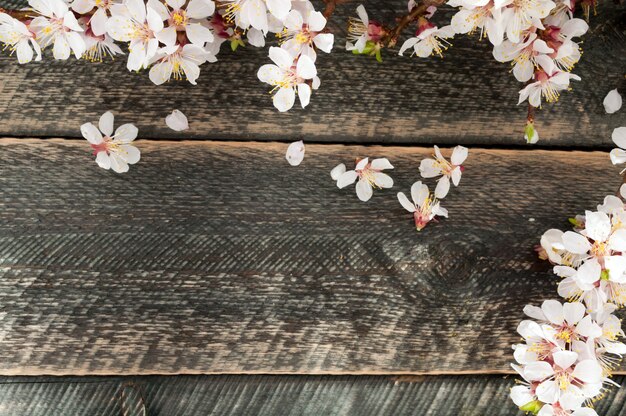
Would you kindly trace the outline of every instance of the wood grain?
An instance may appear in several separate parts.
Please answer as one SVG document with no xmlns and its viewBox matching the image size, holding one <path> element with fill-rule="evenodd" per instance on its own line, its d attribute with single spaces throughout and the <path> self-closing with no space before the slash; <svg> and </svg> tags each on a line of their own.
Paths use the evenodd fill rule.
<svg viewBox="0 0 626 416">
<path fill-rule="evenodd" d="M 272 106 L 267 87 L 256 79 L 257 68 L 268 62 L 267 49 L 243 48 L 235 53 L 224 50 L 218 63 L 204 66 L 197 86 L 175 82 L 159 87 L 153 85 L 146 74 L 128 73 L 124 57 L 112 63 L 94 64 L 82 61 L 55 62 L 49 57 L 48 61 L 20 66 L 4 53 L 0 59 L 0 136 L 80 137 L 79 126 L 109 110 L 138 125 L 145 137 L 179 139 L 181 135 L 165 127 L 164 117 L 177 107 L 187 114 L 192 127 L 181 136 L 185 139 L 288 140 L 303 138 L 309 141 L 375 143 L 421 143 L 522 146 L 526 105 L 516 106 L 520 85 L 511 74 L 509 65 L 495 62 L 487 41 L 477 42 L 475 38 L 459 37 L 444 58 L 425 59 L 401 57 L 389 52 L 381 65 L 372 58 L 354 56 L 344 50 L 346 17 L 354 14 L 356 3 L 339 6 L 331 24 L 332 31 L 337 35 L 336 50 L 330 55 L 320 54 L 318 63 L 322 85 L 305 111 L 297 108 L 286 114 L 278 113 Z M 599 5 L 599 14 L 593 18 L 590 33 L 583 39 L 584 57 L 575 72 L 583 78 L 555 105 L 547 105 L 538 114 L 538 127 L 544 146 L 609 147 L 613 128 L 626 124 L 626 112 L 606 115 L 601 102 L 610 89 L 619 88 L 626 96 L 626 83 L 623 70 L 626 66 L 625 8 L 607 1 Z M 406 9 L 406 0 L 363 0 L 372 17 L 389 22 Z M 441 25 L 449 22 L 450 13 L 442 12 L 434 20 Z"/>
<path fill-rule="evenodd" d="M 550 227 L 567 228 L 567 218 L 594 206 L 621 183 L 605 152 L 471 150 L 462 182 L 444 201 L 451 217 L 418 233 L 394 195 L 419 179 L 418 162 L 431 151 L 420 148 L 309 145 L 302 166 L 291 168 L 284 159 L 286 145 L 269 143 L 179 142 L 138 141 L 143 158 L 128 174 L 117 175 L 96 166 L 86 141 L 0 139 L 0 375 L 237 373 L 396 374 L 510 371 L 511 345 L 519 339 L 514 332 L 525 304 L 556 297 L 556 278 L 532 251 L 541 234 Z M 378 191 L 368 203 L 358 201 L 353 189 L 338 190 L 328 174 L 333 166 L 359 156 L 388 157 L 396 168 L 392 173 L 396 183 L 392 190 Z"/>
<path fill-rule="evenodd" d="M 117 377 L 53 378 L 48 377 L 0 379 L 0 416 L 26 415 L 31 416 L 118 416 L 122 414 L 121 392 L 130 388 L 142 395 L 145 400 L 147 414 L 151 416 L 268 415 L 354 416 L 383 415 L 408 416 L 501 416 L 522 415 L 508 398 L 509 389 L 514 385 L 514 377 L 490 376 L 456 377 L 449 376 L 427 377 L 349 376 L 262 376 L 235 376 Z M 596 405 L 596 409 L 602 416 L 618 416 L 626 413 L 626 378 L 618 377 L 614 380 L 622 385 L 621 389 L 611 389 Z"/>
</svg>

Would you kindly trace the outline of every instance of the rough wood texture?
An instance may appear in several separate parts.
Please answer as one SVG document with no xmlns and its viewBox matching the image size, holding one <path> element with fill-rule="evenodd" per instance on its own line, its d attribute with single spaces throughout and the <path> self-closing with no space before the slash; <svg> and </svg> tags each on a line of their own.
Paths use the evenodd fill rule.
<svg viewBox="0 0 626 416">
<path fill-rule="evenodd" d="M 96 167 L 86 141 L 0 140 L 0 306 L 0 373 L 6 375 L 76 374 L 275 373 L 419 373 L 507 371 L 523 305 L 556 297 L 556 278 L 532 251 L 541 234 L 551 227 L 568 228 L 566 218 L 590 208 L 617 189 L 620 178 L 605 152 L 471 150 L 462 182 L 444 201 L 451 217 L 418 233 L 394 195 L 419 179 L 417 165 L 431 150 L 415 148 L 309 145 L 303 165 L 294 169 L 283 159 L 286 145 L 203 142 L 138 142 L 143 158 L 128 174 L 117 175 Z M 327 173 L 339 162 L 365 156 L 387 156 L 394 165 L 395 189 L 377 192 L 369 203 L 358 202 L 353 188 L 338 190 Z"/>
<path fill-rule="evenodd" d="M 181 138 L 181 134 L 168 129 L 162 119 L 176 107 L 186 113 L 191 121 L 191 130 L 183 134 L 182 138 L 256 140 L 285 140 L 303 137 L 309 140 L 332 142 L 415 143 L 510 145 L 524 145 L 523 134 L 526 105 L 516 106 L 520 85 L 511 74 L 509 65 L 497 63 L 492 57 L 488 42 L 460 36 L 443 58 L 418 59 L 386 54 L 382 65 L 371 58 L 353 56 L 344 50 L 346 17 L 354 14 L 358 2 L 339 6 L 331 28 L 337 34 L 336 51 L 330 55 L 320 54 L 319 65 L 322 86 L 306 110 L 296 108 L 287 114 L 280 114 L 272 106 L 267 87 L 256 79 L 257 68 L 269 61 L 266 49 L 244 48 L 236 53 L 224 50 L 218 63 L 204 66 L 197 86 L 175 82 L 159 87 L 152 85 L 146 73 L 133 74 L 126 71 L 124 58 L 105 64 L 70 61 L 63 63 L 50 60 L 21 66 L 3 53 L 0 59 L 0 136 L 51 136 L 78 137 L 80 124 L 110 110 L 137 124 L 145 138 Z M 626 65 L 625 8 L 604 0 L 599 7 L 599 15 L 592 20 L 591 31 L 583 40 L 584 56 L 576 71 L 583 79 L 555 105 L 547 105 L 537 116 L 543 146 L 610 147 L 612 128 L 626 124 L 626 111 L 607 116 L 601 103 L 607 92 L 618 87 L 626 94 L 623 69 Z M 406 10 L 406 0 L 363 0 L 372 17 L 391 23 Z M 449 22 L 449 13 L 439 13 L 434 20 L 441 24 Z"/>
<path fill-rule="evenodd" d="M 508 391 L 514 384 L 514 377 L 488 376 L 458 377 L 442 376 L 432 377 L 333 376 L 179 376 L 175 377 L 73 378 L 0 378 L 0 416 L 26 415 L 31 416 L 122 416 L 122 392 L 131 389 L 143 398 L 149 416 L 267 415 L 354 416 L 383 415 L 406 416 L 503 416 L 522 415 L 508 398 Z M 626 378 L 618 377 L 614 380 L 622 385 L 622 389 L 611 389 L 601 401 L 597 402 L 596 409 L 602 416 L 618 416 L 626 413 Z"/>
</svg>

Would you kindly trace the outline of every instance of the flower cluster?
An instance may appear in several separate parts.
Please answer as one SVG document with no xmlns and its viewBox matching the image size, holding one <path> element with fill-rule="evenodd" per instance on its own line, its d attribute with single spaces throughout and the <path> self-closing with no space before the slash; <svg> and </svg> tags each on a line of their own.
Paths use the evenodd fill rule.
<svg viewBox="0 0 626 416">
<path fill-rule="evenodd" d="M 512 365 L 524 381 L 511 389 L 511 398 L 520 409 L 541 416 L 564 415 L 587 416 L 598 415 L 590 406 L 595 400 L 599 399 L 608 385 L 612 383 L 608 377 L 626 349 L 626 345 L 616 339 L 624 336 L 619 318 L 612 314 L 615 305 L 608 306 L 600 312 L 589 313 L 584 304 L 578 301 L 562 303 L 556 300 L 547 300 L 539 307 L 527 305 L 523 312 L 534 320 L 523 320 L 516 329 L 525 342 L 513 346 L 516 363 Z"/>
<path fill-rule="evenodd" d="M 525 135 L 530 144 L 540 139 L 534 127 L 534 108 L 541 107 L 542 102 L 552 102 L 557 101 L 561 92 L 568 89 L 571 80 L 580 80 L 579 76 L 570 73 L 582 55 L 577 39 L 588 31 L 588 25 L 584 20 L 572 17 L 577 6 L 584 8 L 586 3 L 580 0 L 555 1 L 549 0 L 506 0 L 502 1 L 482 0 L 449 0 L 446 4 L 458 8 L 448 25 L 439 26 L 432 21 L 437 8 L 444 4 L 444 0 L 423 1 L 420 7 L 412 0 L 408 2 L 409 14 L 395 29 L 390 29 L 379 23 L 370 20 L 363 6 L 357 8 L 358 17 L 351 20 L 349 30 L 349 39 L 346 48 L 357 54 L 374 55 L 380 60 L 380 51 L 386 46 L 393 46 L 404 25 L 416 24 L 415 35 L 403 42 L 398 54 L 403 55 L 408 51 L 413 55 L 424 58 L 434 55 L 443 56 L 443 52 L 451 45 L 450 41 L 455 35 L 478 33 L 480 38 L 487 38 L 493 47 L 493 56 L 498 62 L 511 62 L 513 74 L 517 80 L 526 84 L 519 92 L 518 104 L 528 100 L 529 110 Z"/>
<path fill-rule="evenodd" d="M 275 105 L 282 112 L 292 107 L 297 93 L 303 108 L 307 105 L 313 89 L 317 89 L 320 83 L 315 66 L 318 51 L 331 52 L 335 36 L 325 32 L 326 19 L 309 1 L 295 0 L 155 0 L 29 0 L 29 9 L 12 13 L 0 13 L 0 41 L 23 63 L 42 59 L 42 50 L 51 46 L 54 59 L 65 60 L 72 55 L 79 59 L 101 62 L 106 58 L 125 53 L 115 41 L 127 44 L 128 54 L 127 67 L 131 72 L 149 68 L 149 78 L 156 86 L 171 80 L 186 80 L 195 85 L 200 74 L 200 66 L 207 62 L 215 62 L 222 43 L 229 40 L 233 49 L 246 44 L 263 47 L 268 33 L 275 33 L 282 46 L 270 48 L 270 57 L 276 65 L 264 65 L 259 71 L 259 79 L 272 85 Z"/>
<path fill-rule="evenodd" d="M 409 212 L 413 214 L 416 228 L 419 232 L 430 222 L 439 217 L 448 217 L 448 211 L 440 205 L 440 200 L 446 196 L 450 187 L 450 180 L 456 187 L 459 183 L 464 169 L 462 165 L 468 154 L 468 149 L 462 146 L 454 147 L 450 163 L 443 157 L 438 147 L 435 145 L 435 159 L 428 158 L 421 161 L 419 170 L 423 178 L 431 178 L 440 176 L 434 194 L 430 192 L 427 185 L 419 181 L 415 182 L 411 188 L 412 203 L 403 192 L 398 192 L 397 197 L 401 205 Z M 342 189 L 356 182 L 356 193 L 359 200 L 366 202 L 372 197 L 374 189 L 392 188 L 394 183 L 393 179 L 382 171 L 394 169 L 390 162 L 385 158 L 372 159 L 357 159 L 355 169 L 346 171 L 346 166 L 342 163 L 333 168 L 330 173 L 338 188 Z M 290 151 L 294 151 L 290 147 L 287 154 L 287 159 L 290 160 Z M 292 146 L 301 144 L 301 142 L 295 142 Z"/>
<path fill-rule="evenodd" d="M 523 320 L 518 327 L 518 333 L 524 338 L 524 343 L 513 346 L 516 363 L 513 367 L 525 381 L 511 390 L 511 398 L 520 409 L 540 416 L 559 415 L 593 416 L 598 414 L 592 408 L 593 402 L 601 397 L 606 387 L 614 383 L 609 378 L 626 352 L 626 345 L 619 339 L 625 336 L 620 320 L 612 313 L 626 304 L 626 185 L 620 187 L 620 196 L 608 195 L 596 209 L 570 219 L 574 229 L 566 232 L 552 228 L 542 235 L 537 251 L 541 259 L 548 260 L 554 265 L 553 272 L 563 279 L 558 284 L 558 294 L 568 302 L 562 304 L 555 300 L 547 300 L 539 307 L 529 305 L 524 308 L 524 313 L 535 320 Z M 613 139 L 619 145 L 626 145 L 626 138 L 622 137 L 626 128 L 620 127 L 615 130 Z M 610 154 L 614 164 L 624 162 L 623 150 L 617 149 Z"/>
</svg>

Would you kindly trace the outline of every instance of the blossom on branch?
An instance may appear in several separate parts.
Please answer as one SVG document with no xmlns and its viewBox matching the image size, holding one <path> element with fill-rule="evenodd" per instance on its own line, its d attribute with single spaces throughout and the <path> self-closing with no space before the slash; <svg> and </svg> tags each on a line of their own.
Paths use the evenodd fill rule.
<svg viewBox="0 0 626 416">
<path fill-rule="evenodd" d="M 36 53 L 35 61 L 41 61 L 41 49 L 35 38 L 35 34 L 31 32 L 25 24 L 5 13 L 0 13 L 0 42 L 5 44 L 11 52 L 16 52 L 19 64 L 24 64 L 31 61 Z"/>
</svg>

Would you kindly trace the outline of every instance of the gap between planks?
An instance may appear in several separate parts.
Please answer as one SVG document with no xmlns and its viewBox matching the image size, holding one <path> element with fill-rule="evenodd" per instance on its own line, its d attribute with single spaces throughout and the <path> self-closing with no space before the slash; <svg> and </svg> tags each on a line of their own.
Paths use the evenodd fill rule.
<svg viewBox="0 0 626 416">
<path fill-rule="evenodd" d="M 236 140 L 222 140 L 208 139 L 204 140 L 192 139 L 151 139 L 147 138 L 134 140 L 140 150 L 142 142 L 152 145 L 163 145 L 163 147 L 170 145 L 236 148 L 241 147 L 254 147 L 260 149 L 276 149 L 284 153 L 287 145 L 292 141 Z M 590 148 L 581 146 L 573 146 L 519 145 L 486 145 L 482 144 L 474 147 L 469 147 L 470 151 L 475 150 L 485 150 L 497 152 L 522 152 L 543 151 L 566 152 L 581 152 L 586 154 L 603 153 L 608 154 L 610 150 L 599 147 Z M 318 146 L 328 149 L 332 148 L 363 147 L 370 149 L 425 149 L 432 148 L 433 144 L 425 143 L 349 143 L 314 141 L 304 141 L 305 146 Z M 48 143 L 52 142 L 65 143 L 76 143 L 86 141 L 82 138 L 62 137 L 30 137 L 4 136 L 0 139 L 0 145 Z M 455 147 L 447 143 L 438 147 L 445 149 Z"/>
</svg>

